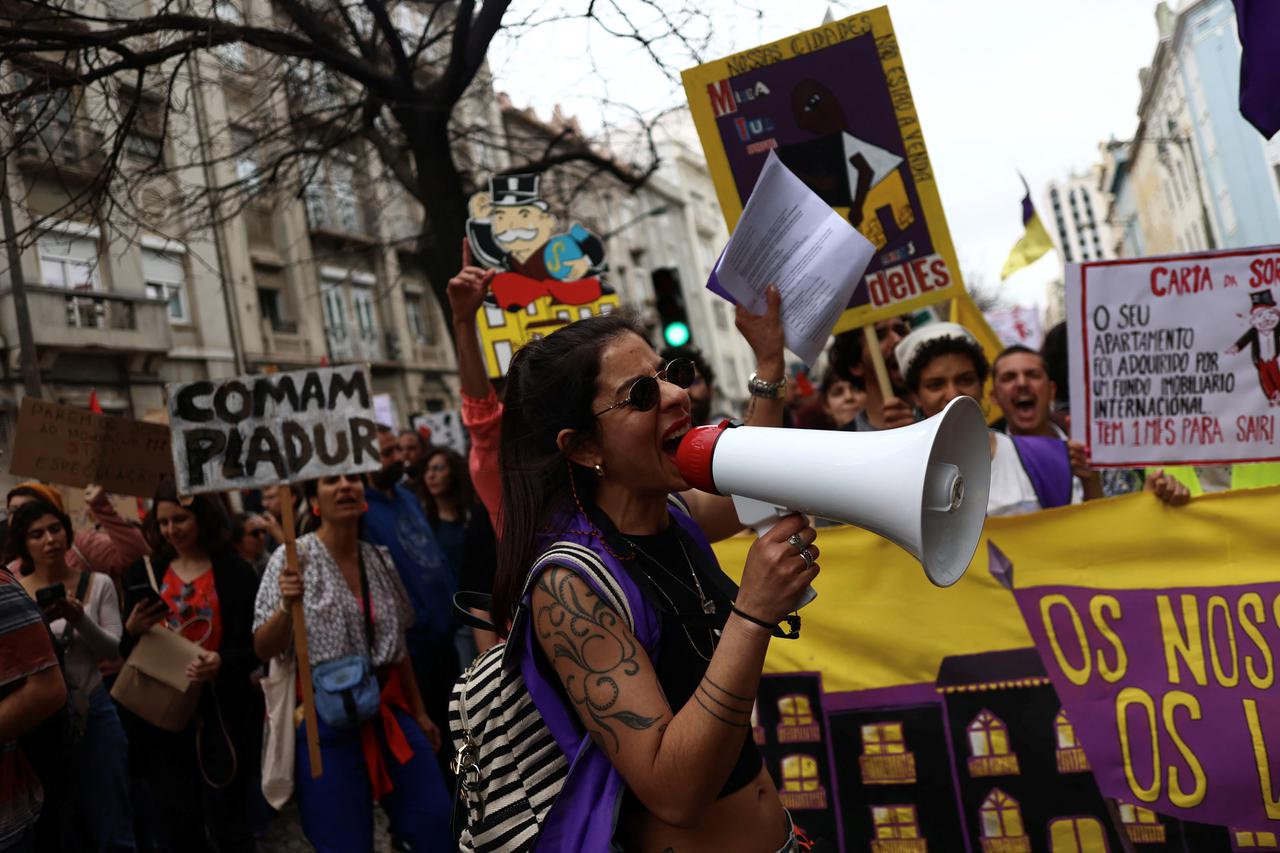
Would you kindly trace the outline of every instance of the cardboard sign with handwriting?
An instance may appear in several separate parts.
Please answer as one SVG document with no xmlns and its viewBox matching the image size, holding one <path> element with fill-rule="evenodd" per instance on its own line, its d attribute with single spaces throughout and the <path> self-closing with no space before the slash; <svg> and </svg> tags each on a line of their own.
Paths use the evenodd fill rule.
<svg viewBox="0 0 1280 853">
<path fill-rule="evenodd" d="M 118 416 L 101 415 L 79 408 L 27 397 L 22 400 L 10 469 L 11 475 L 78 487 L 97 482 L 111 493 L 150 497 L 161 480 L 173 474 L 169 430 L 161 425 L 145 423 Z"/>
</svg>

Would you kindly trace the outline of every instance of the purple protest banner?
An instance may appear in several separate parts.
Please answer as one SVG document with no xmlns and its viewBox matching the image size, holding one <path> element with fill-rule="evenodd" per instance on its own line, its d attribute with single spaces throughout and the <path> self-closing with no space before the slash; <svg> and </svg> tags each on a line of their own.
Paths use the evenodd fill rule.
<svg viewBox="0 0 1280 853">
<path fill-rule="evenodd" d="M 1157 589 L 1102 589 L 1042 585 L 1013 592 L 1049 676 L 1104 795 L 1185 820 L 1274 831 L 1280 828 L 1280 694 L 1276 689 L 1276 662 L 1280 647 L 1280 582 L 1248 585 Z"/>
</svg>

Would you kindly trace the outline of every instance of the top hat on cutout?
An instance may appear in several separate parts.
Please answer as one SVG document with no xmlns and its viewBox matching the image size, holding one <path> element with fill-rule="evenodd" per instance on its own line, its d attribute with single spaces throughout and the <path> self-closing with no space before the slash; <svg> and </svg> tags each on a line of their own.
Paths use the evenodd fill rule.
<svg viewBox="0 0 1280 853">
<path fill-rule="evenodd" d="M 1277 306 L 1272 292 L 1268 290 L 1250 292 L 1251 304 L 1251 311 L 1266 308 L 1276 308 Z"/>
<path fill-rule="evenodd" d="M 506 175 L 492 177 L 489 182 L 491 203 L 496 206 L 522 206 L 540 202 L 540 177 L 536 174 L 524 174 L 520 175 Z"/>
</svg>

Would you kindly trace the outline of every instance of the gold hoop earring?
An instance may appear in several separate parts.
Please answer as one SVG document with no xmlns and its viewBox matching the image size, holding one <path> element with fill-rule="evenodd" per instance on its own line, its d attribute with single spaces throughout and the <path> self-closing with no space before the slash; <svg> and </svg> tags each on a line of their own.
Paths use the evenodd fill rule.
<svg viewBox="0 0 1280 853">
<path fill-rule="evenodd" d="M 593 467 L 598 477 L 603 478 L 605 475 L 605 471 L 603 465 L 600 463 L 596 463 Z"/>
</svg>

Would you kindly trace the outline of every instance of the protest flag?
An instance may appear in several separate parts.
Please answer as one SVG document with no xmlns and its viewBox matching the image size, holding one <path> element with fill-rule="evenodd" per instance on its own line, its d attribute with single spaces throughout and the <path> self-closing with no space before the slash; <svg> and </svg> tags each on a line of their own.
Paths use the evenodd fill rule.
<svg viewBox="0 0 1280 853">
<path fill-rule="evenodd" d="M 1241 113 L 1267 140 L 1280 131 L 1280 58 L 1275 47 L 1280 41 L 1280 4 L 1258 0 L 1234 0 L 1239 38 L 1242 45 L 1239 104 Z"/>
<path fill-rule="evenodd" d="M 1022 202 L 1022 220 L 1025 230 L 1023 236 L 1017 241 L 1004 265 L 1001 274 L 1001 281 L 1005 280 L 1012 274 L 1030 265 L 1055 247 L 1036 212 L 1031 199 L 1031 194 L 1024 177 L 1022 180 L 1025 192 Z"/>
<path fill-rule="evenodd" d="M 100 404 L 96 393 L 96 389 L 91 389 L 91 391 L 88 402 L 88 408 L 90 412 L 97 414 L 105 414 Z"/>
</svg>

